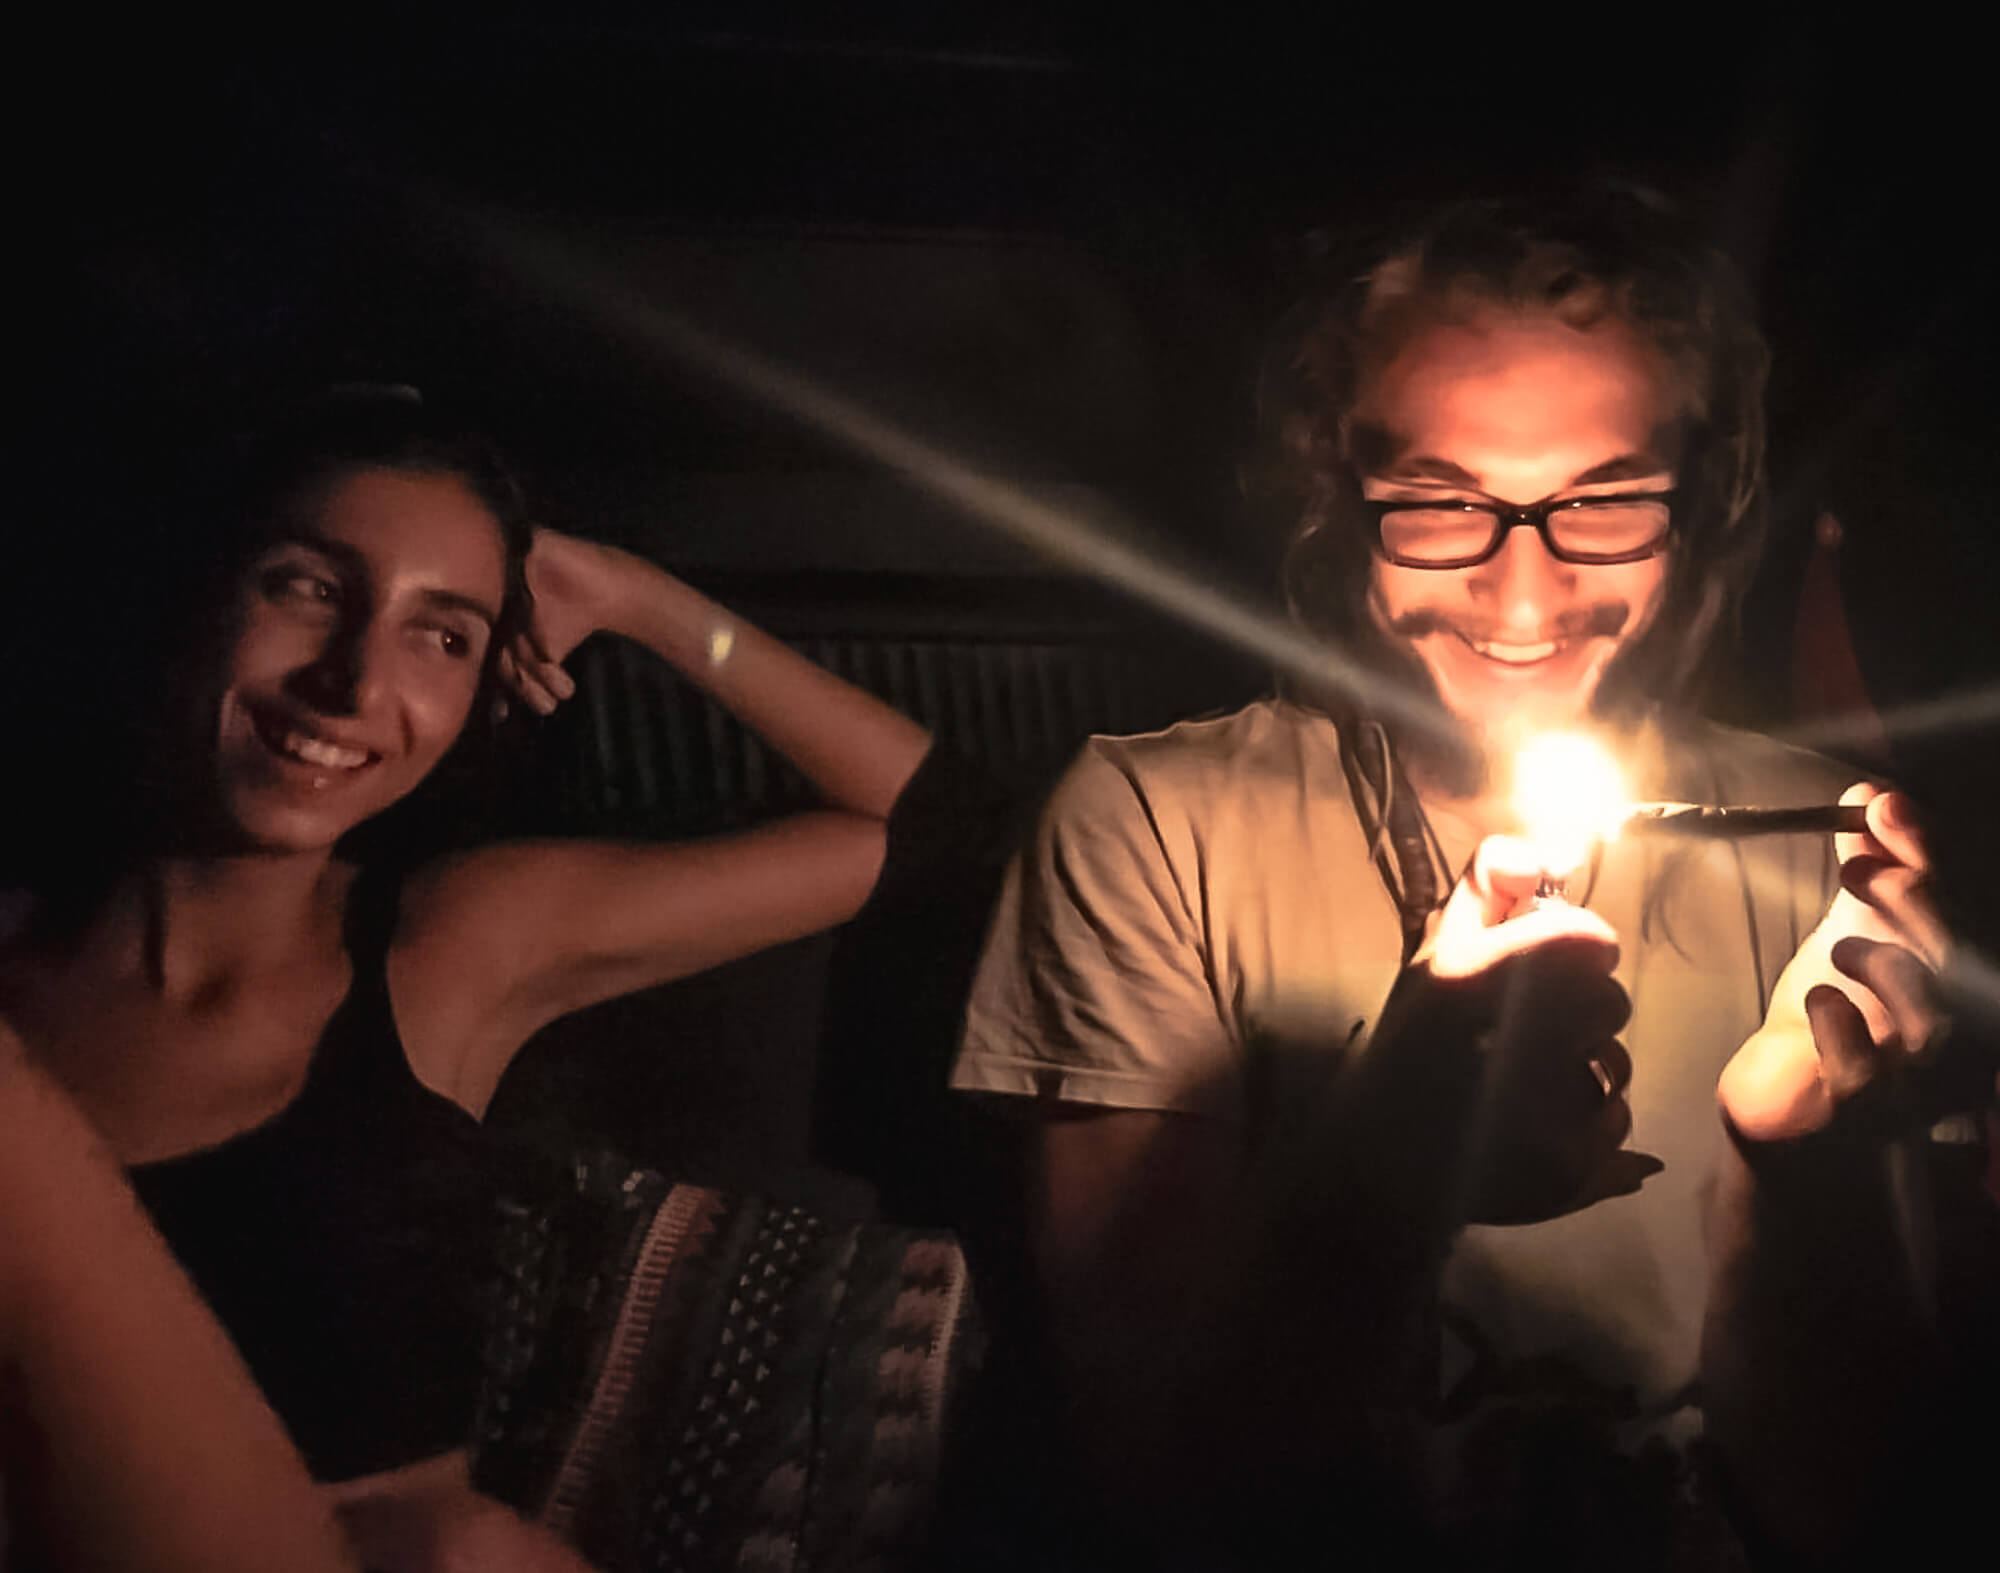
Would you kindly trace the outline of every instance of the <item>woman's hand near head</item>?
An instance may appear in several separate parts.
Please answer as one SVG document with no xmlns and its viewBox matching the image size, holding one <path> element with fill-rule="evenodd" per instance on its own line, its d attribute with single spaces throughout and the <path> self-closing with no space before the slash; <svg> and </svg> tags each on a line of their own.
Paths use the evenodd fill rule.
<svg viewBox="0 0 2000 1573">
<path fill-rule="evenodd" d="M 501 673 L 526 702 L 546 714 L 575 689 L 561 662 L 592 633 L 610 632 L 640 643 L 712 696 L 804 774 L 832 807 L 883 820 L 929 748 L 930 736 L 920 725 L 757 629 L 656 565 L 632 553 L 545 529 L 537 531 L 525 571 L 534 602 L 532 626 L 501 655 Z"/>
<path fill-rule="evenodd" d="M 498 658 L 498 673 L 516 696 L 545 716 L 574 693 L 575 684 L 561 665 L 582 642 L 598 631 L 620 631 L 621 610 L 634 585 L 642 581 L 649 564 L 616 549 L 544 528 L 536 531 L 525 570 L 532 603 L 530 628 L 518 633 Z"/>
</svg>

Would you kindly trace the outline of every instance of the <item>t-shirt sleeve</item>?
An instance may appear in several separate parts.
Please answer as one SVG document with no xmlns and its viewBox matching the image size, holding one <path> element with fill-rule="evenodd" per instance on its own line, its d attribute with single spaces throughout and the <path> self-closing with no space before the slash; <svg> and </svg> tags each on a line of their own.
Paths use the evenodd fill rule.
<svg viewBox="0 0 2000 1573">
<path fill-rule="evenodd" d="M 1161 826 L 1161 814 L 1123 759 L 1092 743 L 1059 783 L 1036 832 L 1009 869 L 969 1000 L 966 1030 L 951 1082 L 960 1090 L 1032 1096 L 1118 1108 L 1184 1111 L 1234 1117 L 1240 1096 L 1238 1047 L 1211 982 L 1192 851 L 1182 846 L 1179 866 Z"/>
</svg>

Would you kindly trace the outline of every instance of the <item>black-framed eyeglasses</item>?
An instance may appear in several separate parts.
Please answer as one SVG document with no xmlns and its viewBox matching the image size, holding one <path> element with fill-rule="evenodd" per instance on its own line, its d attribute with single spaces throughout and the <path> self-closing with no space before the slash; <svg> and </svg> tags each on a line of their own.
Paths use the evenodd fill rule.
<svg viewBox="0 0 2000 1573">
<path fill-rule="evenodd" d="M 1366 501 L 1378 553 L 1394 565 L 1424 569 L 1455 569 L 1478 566 L 1496 555 L 1513 527 L 1533 526 L 1553 559 L 1569 564 L 1599 566 L 1640 561 L 1659 553 L 1671 532 L 1674 492 L 1651 492 L 1543 501 L 1517 507 L 1494 500 Z"/>
</svg>

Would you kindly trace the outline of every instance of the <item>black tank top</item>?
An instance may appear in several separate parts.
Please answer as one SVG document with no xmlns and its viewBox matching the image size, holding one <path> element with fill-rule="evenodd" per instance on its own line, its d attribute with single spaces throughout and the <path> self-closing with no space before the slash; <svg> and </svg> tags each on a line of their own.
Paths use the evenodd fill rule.
<svg viewBox="0 0 2000 1573">
<path fill-rule="evenodd" d="M 350 895 L 345 937 L 353 969 L 351 989 L 322 1032 L 303 1090 L 279 1115 L 219 1146 L 129 1170 L 131 1181 L 162 1233 L 233 1340 L 318 1479 L 342 1480 L 416 1461 L 469 1443 L 482 1349 L 481 1295 L 493 1238 L 477 1120 L 416 1080 L 394 1024 L 383 967 L 398 896 L 395 884 L 363 874 Z"/>
</svg>

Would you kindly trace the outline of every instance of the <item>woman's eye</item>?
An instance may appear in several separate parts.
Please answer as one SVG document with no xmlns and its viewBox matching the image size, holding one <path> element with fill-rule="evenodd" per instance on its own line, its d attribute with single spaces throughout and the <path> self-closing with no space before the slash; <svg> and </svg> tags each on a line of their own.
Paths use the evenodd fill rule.
<svg viewBox="0 0 2000 1573">
<path fill-rule="evenodd" d="M 342 599 L 341 588 L 338 582 L 316 572 L 296 567 L 278 567 L 264 574 L 262 587 L 267 597 L 276 600 L 337 606 Z"/>
<path fill-rule="evenodd" d="M 451 627 L 433 627 L 429 632 L 443 653 L 455 659 L 466 660 L 474 654 L 473 640 L 461 631 Z"/>
</svg>

